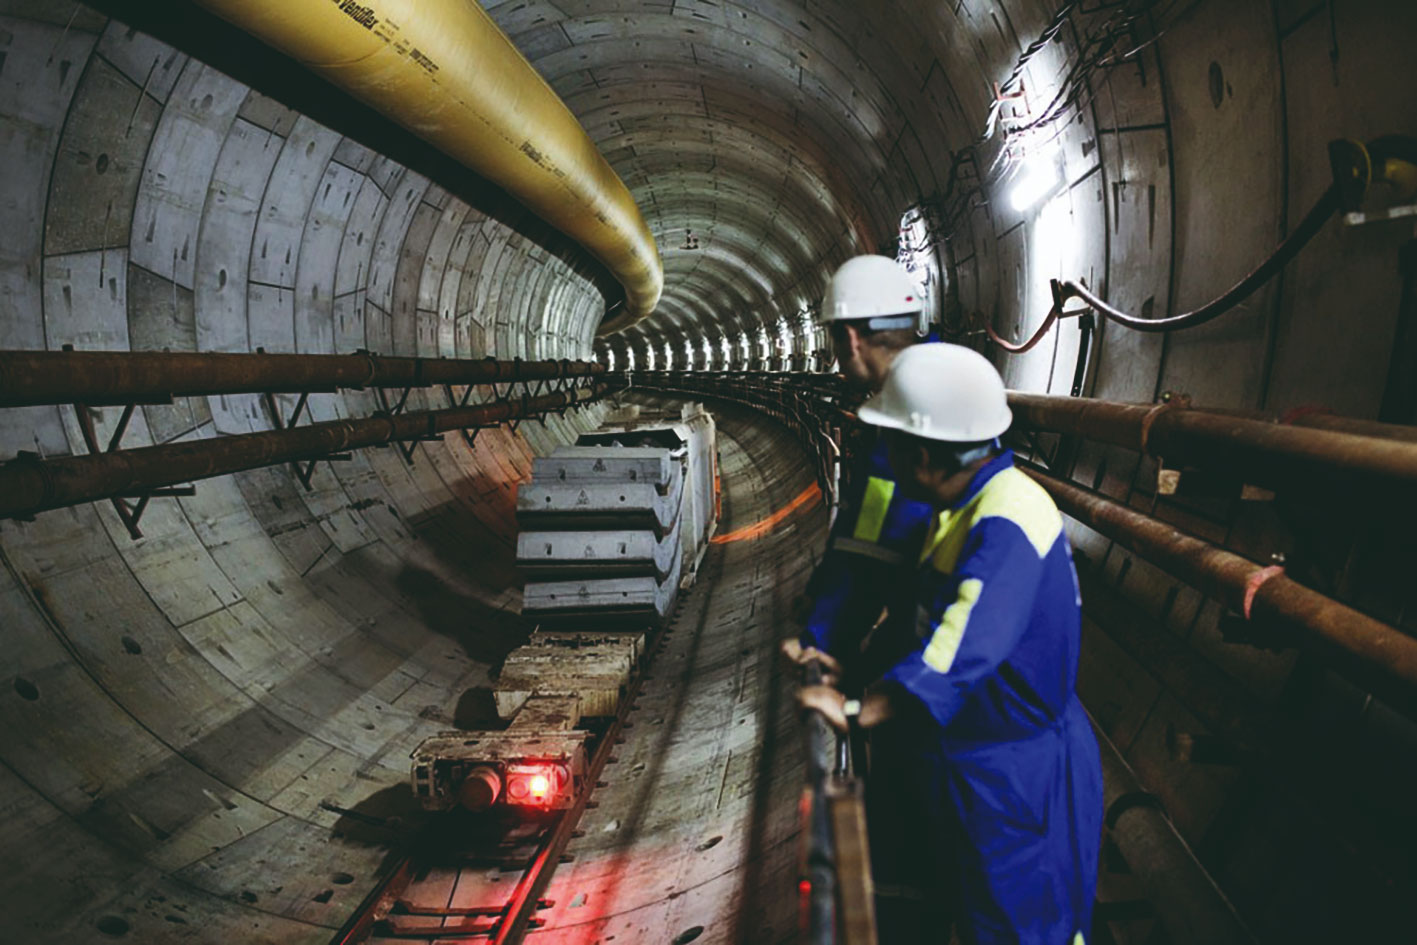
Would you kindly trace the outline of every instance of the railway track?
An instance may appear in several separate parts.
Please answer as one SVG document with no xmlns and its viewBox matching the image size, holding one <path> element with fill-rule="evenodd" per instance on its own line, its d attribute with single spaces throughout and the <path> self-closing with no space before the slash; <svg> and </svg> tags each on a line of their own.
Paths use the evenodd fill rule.
<svg viewBox="0 0 1417 945">
<path fill-rule="evenodd" d="M 472 941 L 511 945 L 542 924 L 535 913 L 555 904 L 541 898 L 586 808 L 595 804 L 590 797 L 609 767 L 617 763 L 616 751 L 650 665 L 672 631 L 674 622 L 654 634 L 637 671 L 614 718 L 593 728 L 586 782 L 569 808 L 530 816 L 500 809 L 477 813 L 456 810 L 442 816 L 430 827 L 437 833 L 423 836 L 392 863 L 383 878 L 332 940 L 332 945 L 350 945 L 422 942 L 431 945 Z"/>
<path fill-rule="evenodd" d="M 796 754 L 795 717 L 781 702 L 771 651 L 803 575 L 774 537 L 736 542 L 728 533 L 768 519 L 809 481 L 804 470 L 779 486 L 780 469 L 765 469 L 772 439 L 744 430 L 725 442 L 733 479 L 725 485 L 723 535 L 728 541 L 708 553 L 699 585 L 682 595 L 662 630 L 646 638 L 643 655 L 613 718 L 593 720 L 584 785 L 569 809 L 500 819 L 492 811 L 447 810 L 384 871 L 384 877 L 331 944 L 408 942 L 442 943 L 583 940 L 614 935 L 624 941 L 641 940 L 651 924 L 669 929 L 668 941 L 779 942 L 791 939 L 794 927 Z M 679 840 L 668 848 L 656 840 L 671 833 Z M 795 787 L 784 795 L 773 789 L 785 782 Z M 703 773 L 686 777 L 685 765 Z"/>
</svg>

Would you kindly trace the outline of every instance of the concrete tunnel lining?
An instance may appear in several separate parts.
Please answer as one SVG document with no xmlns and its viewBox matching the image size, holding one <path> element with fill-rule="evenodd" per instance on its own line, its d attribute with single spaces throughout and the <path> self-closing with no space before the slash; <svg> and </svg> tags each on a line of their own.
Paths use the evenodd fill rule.
<svg viewBox="0 0 1417 945">
<path fill-rule="evenodd" d="M 384 130 L 377 150 L 321 107 L 306 115 L 86 6 L 0 1 L 0 203 L 0 347 L 345 352 L 363 348 L 422 356 L 573 357 L 654 346 L 723 338 L 738 365 L 785 366 L 758 353 L 757 328 L 794 315 L 841 258 L 887 244 L 907 206 L 942 192 L 950 156 L 978 136 L 993 90 L 1056 11 L 1041 0 L 939 4 L 677 3 L 672 15 L 642 16 L 639 3 L 489 3 L 486 7 L 564 95 L 585 105 L 665 248 L 677 247 L 685 223 L 706 240 L 699 261 L 674 258 L 663 312 L 624 336 L 592 340 L 607 299 L 604 274 L 492 196 Z M 129 940 L 325 941 L 384 857 L 391 833 L 319 803 L 380 815 L 419 735 L 477 715 L 469 698 L 517 635 L 515 575 L 500 554 L 514 534 L 508 497 L 531 459 L 599 422 L 598 407 L 462 442 L 422 445 L 411 469 L 389 449 L 318 467 L 310 493 L 279 467 L 201 484 L 195 498 L 153 503 L 136 544 L 104 504 L 0 524 L 0 618 L 10 656 L 0 680 L 5 921 L 25 939 L 113 941 L 119 919 Z M 1047 278 L 1085 276 L 1127 311 L 1179 311 L 1212 297 L 1265 252 L 1327 183 L 1323 142 L 1417 127 L 1404 39 L 1417 33 L 1417 10 L 1366 0 L 1319 15 L 1320 4 L 1200 2 L 1184 9 L 1132 67 L 1112 69 L 1057 141 L 1063 182 L 1041 209 L 1016 214 L 1002 199 L 960 207 L 949 249 L 952 323 L 1026 338 L 1046 313 Z M 1412 727 L 1323 666 L 1224 639 L 1221 608 L 1083 526 L 1069 523 L 1094 585 L 1116 589 L 1207 669 L 1250 693 L 1260 714 L 1290 706 L 1341 771 L 1298 770 L 1336 800 L 1331 831 L 1314 822 L 1312 796 L 1241 767 L 1178 760 L 1173 734 L 1207 733 L 1206 715 L 1132 650 L 1124 621 L 1089 617 L 1081 686 L 1099 721 L 1241 909 L 1275 938 L 1381 930 L 1395 906 L 1384 889 L 1413 889 L 1402 855 Z M 1237 317 L 1191 333 L 1146 338 L 1105 325 L 1089 341 L 1085 393 L 1148 403 L 1162 390 L 1187 391 L 1206 404 L 1278 410 L 1310 402 L 1364 418 L 1378 412 L 1402 293 L 1391 262 L 1403 233 L 1333 227 Z M 270 423 L 255 397 L 233 395 L 142 407 L 126 442 L 140 444 L 265 429 Z M 1258 560 L 1297 541 L 1280 511 L 1162 500 L 1157 515 Z M 736 940 L 684 911 L 734 899 L 736 834 L 723 833 L 689 894 L 627 905 L 621 921 Z M 1079 444 L 1071 478 L 1134 505 L 1150 501 L 1155 464 L 1115 446 Z M 0 411 L 0 457 L 83 451 L 70 407 Z M 1357 548 L 1351 602 L 1410 631 L 1401 552 Z M 1067 394 L 1081 338 L 1071 325 L 1027 356 L 999 361 L 1011 388 Z M 785 234 L 759 195 L 797 161 L 813 169 L 792 204 L 803 233 Z M 1076 57 L 1084 22 L 1028 67 L 1031 87 L 1047 88 Z M 312 395 L 316 420 L 369 414 L 369 393 Z M 690 100 L 700 90 L 705 121 L 655 123 L 652 102 Z M 788 238 L 781 268 L 745 255 Z M 264 874 L 277 862 L 297 878 L 274 893 Z M 776 775 L 752 787 L 776 799 L 794 784 Z M 1142 941 L 1147 929 L 1117 922 L 1118 941 Z M 1128 879 L 1108 873 L 1109 895 L 1126 897 Z M 794 491 L 766 473 L 773 499 Z M 752 293 L 732 290 L 754 268 Z M 765 435 L 744 420 L 743 443 Z M 464 633 L 470 611 L 485 632 Z"/>
</svg>

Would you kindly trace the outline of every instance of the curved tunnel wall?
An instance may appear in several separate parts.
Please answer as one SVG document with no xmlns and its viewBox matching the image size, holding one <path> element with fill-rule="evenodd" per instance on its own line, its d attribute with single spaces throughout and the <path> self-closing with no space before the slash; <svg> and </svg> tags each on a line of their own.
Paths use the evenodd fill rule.
<svg viewBox="0 0 1417 945">
<path fill-rule="evenodd" d="M 108 505 L 84 506 L 0 527 L 5 648 L 4 829 L 7 940 L 100 939 L 127 926 L 144 942 L 193 933 L 208 941 L 324 941 L 362 897 L 388 848 L 377 818 L 403 814 L 408 752 L 421 738 L 480 712 L 457 695 L 486 684 L 488 668 L 521 639 L 511 498 L 532 457 L 598 423 L 602 407 L 479 434 L 473 450 L 456 437 L 420 446 L 411 467 L 392 448 L 320 465 L 308 493 L 281 467 L 201 483 L 194 499 L 153 501 L 133 542 Z M 0 113 L 5 114 L 2 347 L 344 353 L 362 349 L 424 356 L 583 357 L 602 305 L 599 293 L 568 266 L 423 178 L 150 38 L 81 8 L 1 19 Z M 226 396 L 141 408 L 124 442 L 132 446 L 272 428 L 257 396 Z M 84 452 L 72 409 L 31 408 L 0 417 L 0 452 Z M 378 408 L 371 392 L 311 395 L 312 417 L 364 416 Z M 445 407 L 437 390 L 413 392 L 411 406 Z M 98 418 L 103 437 L 117 419 L 110 409 Z"/>
<path fill-rule="evenodd" d="M 514 577 L 505 567 L 512 489 L 531 457 L 598 420 L 595 407 L 575 417 L 421 447 L 412 468 L 388 450 L 321 467 L 308 494 L 281 468 L 200 484 L 196 498 L 154 504 L 136 544 L 101 504 L 0 525 L 6 658 L 1 779 L 10 920 L 23 930 L 70 921 L 81 939 L 109 912 L 179 936 L 196 909 L 215 939 L 315 940 L 355 904 L 390 835 L 320 802 L 380 817 L 412 743 L 478 708 L 459 702 L 518 635 Z M 604 300 L 586 275 L 412 171 L 152 39 L 79 5 L 0 1 L 0 303 L 0 347 L 278 351 L 569 357 L 588 355 Z M 709 339 L 714 366 L 775 366 L 776 325 L 815 304 L 836 262 L 889 244 L 907 207 L 945 192 L 951 157 L 981 133 L 994 91 L 1057 9 L 1041 0 L 915 4 L 676 3 L 671 14 L 626 1 L 576 10 L 512 0 L 487 9 L 576 112 L 641 205 L 664 255 L 667 287 L 657 315 L 594 350 L 637 353 Z M 1165 33 L 1131 62 L 1094 72 L 1085 105 L 1056 139 L 1063 180 L 1050 200 L 1017 215 L 1001 191 L 976 194 L 946 244 L 947 324 L 974 342 L 986 317 L 1007 338 L 1026 338 L 1044 316 L 1047 278 L 1083 276 L 1122 308 L 1160 315 L 1208 300 L 1265 255 L 1327 184 L 1325 141 L 1416 129 L 1411 3 L 1203 2 L 1153 6 Z M 1313 664 L 1224 640 L 1221 608 L 1083 528 L 1072 529 L 1096 597 L 1122 603 L 1089 620 L 1082 684 L 1088 705 L 1248 916 L 1275 937 L 1349 933 L 1356 915 L 1378 927 L 1392 888 L 1405 889 L 1412 726 Z M 1138 335 L 1106 324 L 1092 341 L 1085 392 L 1138 402 L 1175 389 L 1206 405 L 1282 409 L 1308 404 L 1371 417 L 1383 395 L 1401 288 L 1395 256 L 1411 229 L 1329 225 L 1279 280 L 1221 321 L 1184 335 Z M 1159 628 L 1311 759 L 1254 769 L 1179 757 L 1176 736 L 1206 735 L 1207 721 L 1144 659 L 1113 636 L 1117 615 Z M 1293 509 L 1161 501 L 1156 513 L 1259 560 L 1296 549 Z M 129 444 L 264 429 L 269 422 L 254 397 L 143 407 Z M 1370 545 L 1357 550 L 1336 591 L 1392 623 L 1412 626 L 1402 556 Z M 82 449 L 71 410 L 38 407 L 0 414 L 0 457 Z M 1145 507 L 1156 468 L 1124 450 L 1083 446 L 1071 467 L 1074 479 Z M 1067 323 L 1027 356 L 997 359 L 1013 388 L 1067 393 L 1080 335 Z M 1035 56 L 1024 77 L 1042 98 L 1081 56 L 1083 33 L 1071 26 Z M 318 420 L 372 410 L 366 394 L 313 396 Z M 276 883 L 240 873 L 252 843 L 289 868 Z M 1120 940 L 1143 940 L 1144 923 L 1113 927 Z M 1345 563 L 1313 562 L 1324 581 Z"/>
</svg>

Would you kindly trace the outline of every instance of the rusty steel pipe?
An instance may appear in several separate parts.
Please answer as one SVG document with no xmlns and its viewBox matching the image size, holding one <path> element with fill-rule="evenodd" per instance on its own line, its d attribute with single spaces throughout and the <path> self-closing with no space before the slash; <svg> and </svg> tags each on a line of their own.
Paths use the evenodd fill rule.
<svg viewBox="0 0 1417 945">
<path fill-rule="evenodd" d="M 339 355 L 65 351 L 0 351 L 0 408 L 62 403 L 109 404 L 162 401 L 174 396 L 196 396 L 238 393 L 291 393 L 332 391 L 338 388 L 419 387 L 438 385 L 471 385 L 597 375 L 605 373 L 605 365 L 587 361 L 460 359 L 385 356 L 366 353 Z"/>
<path fill-rule="evenodd" d="M 1062 511 L 1218 601 L 1265 624 L 1299 631 L 1306 641 L 1320 644 L 1326 652 L 1338 657 L 1339 669 L 1397 708 L 1412 714 L 1417 690 L 1417 639 L 1302 585 L 1283 574 L 1184 533 L 1169 525 L 1087 490 L 1033 470 L 1025 470 L 1048 491 Z"/>
<path fill-rule="evenodd" d="M 106 453 L 41 460 L 28 454 L 0 466 L 0 518 L 25 517 L 43 511 L 92 501 L 140 494 L 158 488 L 292 461 L 313 460 L 359 448 L 376 446 L 537 415 L 597 399 L 609 390 L 600 384 L 534 397 L 512 399 L 466 407 L 316 423 L 292 428 L 152 446 Z"/>
<path fill-rule="evenodd" d="M 1255 945 L 1256 940 L 1221 889 L 1201 863 L 1162 808 L 1160 800 L 1142 787 L 1123 755 L 1093 719 L 1093 726 L 1099 746 L 1103 771 L 1105 824 L 1107 831 L 1145 891 L 1146 900 L 1153 905 L 1170 941 L 1216 945 Z"/>
<path fill-rule="evenodd" d="M 1393 438 L 1370 435 L 1375 425 L 1353 420 L 1347 424 L 1310 417 L 1304 425 L 1279 424 L 1226 413 L 1169 404 L 1137 405 L 1090 399 L 1011 393 L 1008 398 L 1017 425 L 1051 432 L 1071 434 L 1118 445 L 1177 464 L 1188 464 L 1235 470 L 1244 480 L 1264 485 L 1284 484 L 1302 473 L 1317 474 L 1332 484 L 1417 485 L 1417 445 L 1397 428 Z"/>
<path fill-rule="evenodd" d="M 1258 411 L 1208 406 L 1201 409 L 1208 413 L 1241 418 L 1263 423 L 1296 426 L 1384 439 L 1394 439 L 1412 442 L 1417 440 L 1417 427 L 1356 418 L 1340 415 L 1321 408 L 1300 408 L 1281 415 L 1268 414 Z"/>
</svg>

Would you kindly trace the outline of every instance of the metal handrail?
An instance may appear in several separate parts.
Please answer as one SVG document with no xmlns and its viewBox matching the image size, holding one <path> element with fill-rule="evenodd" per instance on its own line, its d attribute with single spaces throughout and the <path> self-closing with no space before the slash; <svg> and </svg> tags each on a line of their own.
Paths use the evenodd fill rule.
<svg viewBox="0 0 1417 945">
<path fill-rule="evenodd" d="M 832 760 L 837 753 L 836 736 L 831 726 L 819 711 L 808 709 L 803 714 L 806 761 L 807 803 L 806 844 L 802 866 L 803 900 L 802 907 L 803 931 L 808 945 L 833 945 L 836 940 L 836 871 L 828 792 L 832 771 Z M 820 685 L 824 678 L 821 664 L 813 659 L 803 667 L 804 685 Z"/>
</svg>

